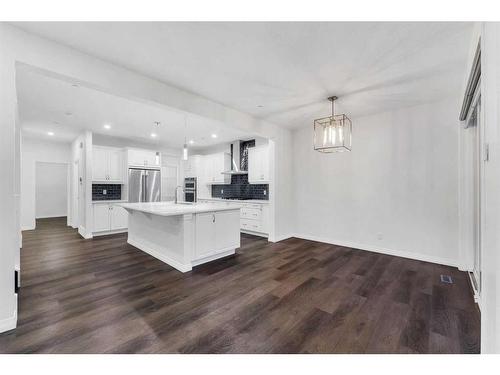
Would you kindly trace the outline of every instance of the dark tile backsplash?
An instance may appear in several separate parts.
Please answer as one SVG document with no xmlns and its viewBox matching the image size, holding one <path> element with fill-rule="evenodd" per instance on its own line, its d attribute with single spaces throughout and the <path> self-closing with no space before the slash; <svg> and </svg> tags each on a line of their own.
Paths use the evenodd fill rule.
<svg viewBox="0 0 500 375">
<path fill-rule="evenodd" d="M 122 199 L 121 196 L 121 184 L 92 184 L 92 200 L 118 200 Z M 106 190 L 106 194 L 102 194 L 104 190 Z"/>
<path fill-rule="evenodd" d="M 269 200 L 269 188 L 268 184 L 248 184 L 248 175 L 231 175 L 231 185 L 212 185 L 212 197 L 216 198 L 237 199 L 248 199 Z"/>
</svg>

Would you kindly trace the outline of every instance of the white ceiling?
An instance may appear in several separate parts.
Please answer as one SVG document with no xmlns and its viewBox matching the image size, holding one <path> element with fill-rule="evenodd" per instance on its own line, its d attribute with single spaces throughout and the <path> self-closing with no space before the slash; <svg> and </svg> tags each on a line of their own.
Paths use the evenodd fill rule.
<svg viewBox="0 0 500 375">
<path fill-rule="evenodd" d="M 95 23 L 37 22 L 33 23 L 15 23 L 19 27 L 128 68 L 264 119 L 289 127 L 311 126 L 311 119 L 329 114 L 330 107 L 325 98 L 333 94 L 340 96 L 338 108 L 352 117 L 409 106 L 440 99 L 459 92 L 465 74 L 466 60 L 473 23 L 342 23 L 338 22 L 312 23 L 277 22 L 271 23 L 239 23 L 107 22 Z"/>
<path fill-rule="evenodd" d="M 84 130 L 89 130 L 95 133 L 130 139 L 140 143 L 146 143 L 181 149 L 184 142 L 185 127 L 184 122 L 184 113 L 167 108 L 142 103 L 81 86 L 76 87 L 65 81 L 43 75 L 28 68 L 22 68 L 17 71 L 18 104 L 23 134 L 34 137 L 67 142 L 72 141 Z M 193 140 L 192 148 L 208 147 L 219 143 L 248 138 L 250 135 L 216 122 L 190 114 L 186 115 L 187 121 L 187 140 Z M 104 128 L 105 123 L 112 127 L 108 130 Z M 159 127 L 154 124 L 155 120 L 161 123 Z M 153 132 L 158 135 L 154 138 L 150 137 Z M 47 132 L 53 132 L 54 136 L 49 136 Z M 217 138 L 212 138 L 211 134 L 216 134 Z"/>
</svg>

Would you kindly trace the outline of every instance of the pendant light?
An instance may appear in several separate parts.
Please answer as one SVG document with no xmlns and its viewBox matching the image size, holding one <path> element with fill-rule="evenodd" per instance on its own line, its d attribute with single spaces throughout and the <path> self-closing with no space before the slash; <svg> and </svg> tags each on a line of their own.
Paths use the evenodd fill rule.
<svg viewBox="0 0 500 375">
<path fill-rule="evenodd" d="M 352 124 L 350 119 L 345 114 L 335 115 L 334 108 L 334 103 L 338 96 L 332 96 L 327 99 L 332 103 L 332 111 L 331 116 L 314 120 L 314 150 L 325 153 L 339 152 L 346 151 L 351 151 L 352 145 Z"/>
<path fill-rule="evenodd" d="M 182 158 L 185 161 L 189 160 L 188 159 L 188 151 L 186 138 L 187 122 L 187 117 L 188 116 L 184 115 L 184 133 L 185 133 L 183 149 Z"/>
</svg>

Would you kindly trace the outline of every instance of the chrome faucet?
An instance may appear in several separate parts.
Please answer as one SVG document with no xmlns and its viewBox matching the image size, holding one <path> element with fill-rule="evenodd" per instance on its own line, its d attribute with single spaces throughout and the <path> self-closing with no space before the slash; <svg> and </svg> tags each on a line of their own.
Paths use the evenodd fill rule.
<svg viewBox="0 0 500 375">
<path fill-rule="evenodd" d="M 183 191 L 183 187 L 181 186 L 177 186 L 175 189 L 175 204 L 178 204 L 178 190 L 180 187 Z"/>
</svg>

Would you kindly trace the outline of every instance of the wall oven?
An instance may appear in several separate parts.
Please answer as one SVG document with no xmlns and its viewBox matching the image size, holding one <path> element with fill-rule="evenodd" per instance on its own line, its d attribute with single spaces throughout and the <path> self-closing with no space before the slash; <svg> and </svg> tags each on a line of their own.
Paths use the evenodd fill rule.
<svg viewBox="0 0 500 375">
<path fill-rule="evenodd" d="M 197 179 L 194 177 L 188 177 L 184 179 L 184 201 L 189 202 L 193 202 L 193 203 L 197 201 Z"/>
</svg>

